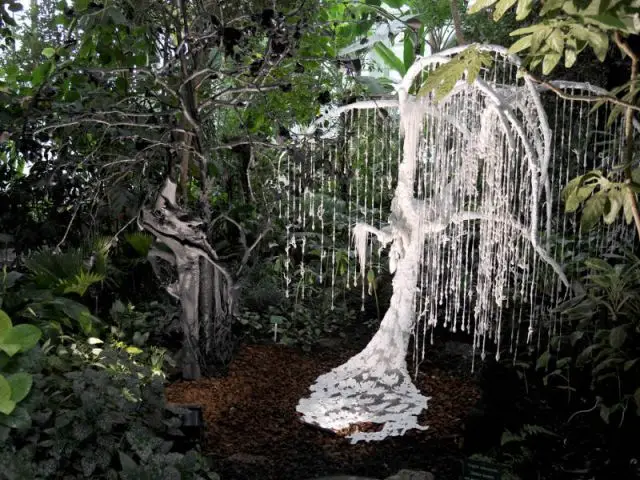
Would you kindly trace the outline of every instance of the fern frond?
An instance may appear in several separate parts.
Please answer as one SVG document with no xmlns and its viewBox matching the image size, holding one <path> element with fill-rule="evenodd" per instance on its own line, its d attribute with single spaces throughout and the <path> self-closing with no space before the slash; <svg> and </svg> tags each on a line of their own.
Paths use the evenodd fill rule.
<svg viewBox="0 0 640 480">
<path fill-rule="evenodd" d="M 525 438 L 533 436 L 544 435 L 553 436 L 557 437 L 557 434 L 541 426 L 537 425 L 526 424 L 522 427 L 521 431 L 524 435 Z"/>
<path fill-rule="evenodd" d="M 451 91 L 459 80 L 465 79 L 470 84 L 474 82 L 482 69 L 490 66 L 493 62 L 491 55 L 487 52 L 483 52 L 474 47 L 470 47 L 446 63 L 440 66 L 433 71 L 429 73 L 418 93 L 419 97 L 434 92 L 435 99 L 439 101 Z"/>
<path fill-rule="evenodd" d="M 152 236 L 146 232 L 135 232 L 131 233 L 127 233 L 124 237 L 127 243 L 129 243 L 140 256 L 145 257 L 147 256 L 152 245 L 154 240 Z"/>
<path fill-rule="evenodd" d="M 81 296 L 83 296 L 91 285 L 101 282 L 105 279 L 104 275 L 94 272 L 82 271 L 72 279 L 60 280 L 59 286 L 63 288 L 63 293 L 67 294 L 70 293 L 76 293 Z"/>
</svg>

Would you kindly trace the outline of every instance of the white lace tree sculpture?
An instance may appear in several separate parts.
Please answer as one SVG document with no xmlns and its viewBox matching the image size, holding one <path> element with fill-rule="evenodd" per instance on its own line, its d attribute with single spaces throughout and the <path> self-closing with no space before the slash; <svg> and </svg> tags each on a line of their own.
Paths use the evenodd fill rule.
<svg viewBox="0 0 640 480">
<path fill-rule="evenodd" d="M 384 424 L 379 432 L 357 432 L 350 436 L 352 442 L 377 440 L 404 434 L 407 430 L 429 428 L 418 424 L 418 416 L 427 406 L 428 397 L 423 396 L 412 382 L 407 369 L 406 359 L 410 336 L 416 319 L 417 293 L 421 269 L 431 269 L 425 250 L 438 248 L 445 243 L 454 243 L 475 228 L 475 246 L 481 253 L 476 279 L 474 314 L 474 346 L 489 337 L 500 339 L 500 326 L 486 313 L 505 302 L 506 289 L 513 286 L 515 265 L 528 263 L 534 252 L 557 272 L 563 282 L 567 282 L 562 270 L 539 244 L 540 204 L 550 202 L 547 173 L 551 144 L 551 132 L 536 89 L 528 78 L 516 79 L 517 58 L 509 57 L 500 47 L 477 47 L 495 56 L 495 66 L 481 73 L 473 82 L 460 81 L 446 98 L 436 103 L 429 94 L 416 97 L 409 94 L 419 74 L 453 58 L 463 49 L 456 49 L 416 61 L 398 87 L 398 105 L 404 144 L 388 226 L 380 230 L 364 223 L 353 227 L 353 237 L 364 279 L 370 233 L 389 248 L 390 271 L 394 274 L 392 299 L 379 329 L 365 349 L 342 365 L 319 377 L 310 388 L 311 396 L 300 400 L 297 409 L 304 421 L 326 429 L 339 430 L 361 422 Z M 439 272 L 433 283 L 441 282 L 448 272 Z"/>
</svg>

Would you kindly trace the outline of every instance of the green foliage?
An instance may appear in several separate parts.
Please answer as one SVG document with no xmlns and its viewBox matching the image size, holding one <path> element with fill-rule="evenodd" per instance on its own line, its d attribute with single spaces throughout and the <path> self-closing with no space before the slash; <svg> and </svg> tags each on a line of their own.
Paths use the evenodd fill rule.
<svg viewBox="0 0 640 480">
<path fill-rule="evenodd" d="M 132 246 L 137 253 L 142 257 L 146 257 L 154 241 L 152 236 L 145 232 L 134 232 L 132 233 L 126 233 L 124 237 L 127 243 Z"/>
<path fill-rule="evenodd" d="M 505 13 L 515 7 L 517 21 L 526 20 L 535 10 L 541 20 L 537 23 L 514 31 L 510 35 L 520 37 L 510 48 L 511 53 L 527 52 L 528 66 L 533 69 L 540 65 L 544 74 L 550 74 L 564 57 L 565 68 L 571 68 L 575 63 L 579 54 L 589 46 L 600 61 L 604 61 L 608 51 L 611 35 L 615 33 L 635 34 L 638 28 L 637 16 L 640 11 L 640 4 L 634 0 L 623 0 L 611 1 L 593 0 L 586 3 L 573 0 L 559 0 L 546 2 L 539 7 L 531 0 L 479 0 L 472 5 L 468 12 L 475 13 L 493 6 L 493 19 L 499 21 Z"/>
<path fill-rule="evenodd" d="M 9 317 L 4 311 L 0 310 L 0 441 L 2 436 L 22 413 L 17 407 L 18 403 L 24 400 L 30 392 L 33 380 L 30 374 L 21 370 L 14 357 L 19 354 L 24 354 L 35 348 L 41 337 L 42 333 L 37 327 L 27 324 L 14 325 Z"/>
<path fill-rule="evenodd" d="M 198 479 L 214 479 L 219 477 L 210 472 L 202 457 L 192 450 L 183 454 L 175 451 L 174 442 L 181 437 L 179 411 L 172 412 L 165 408 L 162 376 L 154 375 L 149 368 L 139 363 L 123 350 L 107 347 L 98 352 L 90 345 L 83 346 L 79 344 L 77 352 L 60 357 L 51 353 L 40 361 L 41 374 L 35 375 L 34 392 L 24 404 L 25 412 L 31 420 L 10 432 L 0 447 L 0 458 L 5 479 L 37 478 L 43 479 L 66 478 L 141 478 L 146 479 L 169 478 Z"/>
<path fill-rule="evenodd" d="M 628 416 L 627 412 L 632 411 L 640 415 L 640 404 L 638 395 L 640 372 L 640 325 L 637 316 L 640 306 L 640 259 L 629 253 L 624 256 L 610 256 L 608 261 L 596 258 L 587 260 L 584 265 L 585 293 L 564 303 L 558 309 L 564 315 L 563 331 L 552 337 L 551 346 L 565 356 L 560 358 L 548 351 L 539 357 L 537 367 L 548 370 L 547 378 L 559 377 L 564 379 L 563 389 L 583 395 L 596 396 L 601 417 L 607 424 L 614 419 L 620 426 Z M 581 383 L 580 373 L 584 374 L 585 382 Z"/>
<path fill-rule="evenodd" d="M 640 186 L 636 183 L 623 182 L 615 178 L 615 172 L 606 177 L 601 170 L 593 170 L 570 181 L 568 185 L 563 189 L 562 196 L 565 206 L 565 211 L 569 213 L 575 212 L 582 206 L 580 225 L 581 230 L 588 231 L 594 228 L 601 218 L 608 225 L 616 221 L 622 211 L 626 223 L 630 224 L 633 220 L 633 209 L 635 202 L 635 193 L 640 191 Z M 633 172 L 634 177 L 640 176 L 640 168 Z"/>
<path fill-rule="evenodd" d="M 538 470 L 540 466 L 549 467 L 541 457 L 539 445 L 548 443 L 559 438 L 557 434 L 542 426 L 533 424 L 525 424 L 515 433 L 507 430 L 502 433 L 499 447 L 493 449 L 486 455 L 474 454 L 469 458 L 487 462 L 496 466 L 501 472 L 500 480 L 518 480 L 529 477 L 526 475 Z"/>
<path fill-rule="evenodd" d="M 407 63 L 401 59 L 388 47 L 384 43 L 380 42 L 375 43 L 374 50 L 387 65 L 391 68 L 399 73 L 403 76 L 405 75 L 407 70 L 413 62 L 413 58 L 409 57 L 410 63 Z M 410 40 L 408 36 L 407 38 L 410 43 Z"/>
<path fill-rule="evenodd" d="M 435 70 L 430 72 L 420 88 L 418 95 L 421 96 L 434 92 L 436 100 L 440 100 L 450 92 L 455 86 L 458 81 L 464 79 L 470 84 L 474 82 L 483 67 L 487 67 L 491 65 L 493 60 L 490 53 L 482 51 L 476 47 L 470 47 Z"/>
</svg>

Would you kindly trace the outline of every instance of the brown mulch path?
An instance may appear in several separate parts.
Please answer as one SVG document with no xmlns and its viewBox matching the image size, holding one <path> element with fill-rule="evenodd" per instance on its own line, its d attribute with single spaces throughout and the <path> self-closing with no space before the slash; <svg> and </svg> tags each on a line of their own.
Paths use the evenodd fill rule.
<svg viewBox="0 0 640 480">
<path fill-rule="evenodd" d="M 204 378 L 198 381 L 174 383 L 167 388 L 167 400 L 175 404 L 202 404 L 206 427 L 206 439 L 202 450 L 214 459 L 223 480 L 298 480 L 332 474 L 366 475 L 379 478 L 391 475 L 401 468 L 431 470 L 439 480 L 457 478 L 460 454 L 458 443 L 464 417 L 478 400 L 479 393 L 473 382 L 427 362 L 418 376 L 417 386 L 426 395 L 432 397 L 419 423 L 429 425 L 429 430 L 408 432 L 405 436 L 387 439 L 381 442 L 351 444 L 342 436 L 315 428 L 301 422 L 295 409 L 300 398 L 308 394 L 308 389 L 317 376 L 344 362 L 357 351 L 328 351 L 306 354 L 297 349 L 276 345 L 250 345 L 242 348 L 230 367 L 228 376 L 221 378 Z"/>
</svg>

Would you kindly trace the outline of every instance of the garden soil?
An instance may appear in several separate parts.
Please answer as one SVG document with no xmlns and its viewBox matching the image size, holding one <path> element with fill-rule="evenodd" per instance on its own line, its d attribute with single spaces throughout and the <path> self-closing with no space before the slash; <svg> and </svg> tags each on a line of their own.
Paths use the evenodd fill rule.
<svg viewBox="0 0 640 480">
<path fill-rule="evenodd" d="M 301 422 L 295 408 L 300 398 L 307 395 L 309 387 L 319 375 L 342 363 L 358 351 L 344 348 L 306 353 L 294 348 L 277 345 L 249 345 L 243 347 L 231 365 L 227 376 L 220 378 L 205 378 L 195 381 L 179 381 L 168 386 L 166 395 L 169 402 L 179 404 L 194 404 L 202 406 L 206 428 L 203 450 L 212 460 L 214 468 L 224 480 L 302 480 L 326 475 L 345 474 L 384 478 L 404 468 L 431 471 L 437 480 L 458 480 L 460 472 L 462 427 L 465 417 L 479 399 L 480 393 L 469 375 L 465 375 L 449 362 L 439 361 L 437 355 L 421 364 L 416 384 L 423 394 L 432 397 L 420 420 L 421 424 L 430 426 L 427 431 L 409 431 L 402 437 L 389 438 L 380 442 L 351 444 L 345 437 L 349 432 L 328 432 Z M 357 425 L 357 429 L 377 429 L 377 425 Z"/>
</svg>

